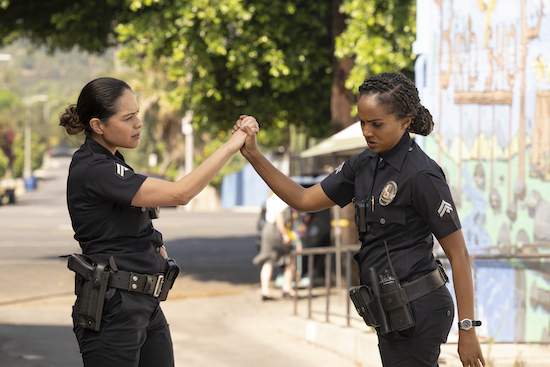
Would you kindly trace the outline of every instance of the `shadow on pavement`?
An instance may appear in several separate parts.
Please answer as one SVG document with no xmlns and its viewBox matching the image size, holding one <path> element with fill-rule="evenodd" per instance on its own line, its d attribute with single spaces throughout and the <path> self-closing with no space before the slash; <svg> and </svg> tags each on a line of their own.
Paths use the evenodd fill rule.
<svg viewBox="0 0 550 367">
<path fill-rule="evenodd" d="M 72 367 L 82 365 L 82 361 L 78 348 L 78 344 L 71 328 L 67 326 L 21 325 L 12 325 L 0 324 L 0 366 L 13 367 Z"/>
<path fill-rule="evenodd" d="M 259 283 L 259 277 L 260 267 L 253 264 L 252 259 L 258 253 L 254 243 L 254 236 L 245 236 L 241 237 L 207 238 L 184 238 L 165 242 L 169 255 L 176 260 L 181 269 L 180 276 L 190 276 L 194 279 L 201 282 L 220 281 L 238 285 L 250 285 Z"/>
</svg>

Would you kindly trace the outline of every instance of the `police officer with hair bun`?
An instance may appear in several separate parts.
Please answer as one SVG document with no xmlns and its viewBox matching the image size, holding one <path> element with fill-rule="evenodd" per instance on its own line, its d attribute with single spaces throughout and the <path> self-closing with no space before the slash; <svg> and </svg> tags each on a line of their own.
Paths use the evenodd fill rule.
<svg viewBox="0 0 550 367">
<path fill-rule="evenodd" d="M 475 329 L 481 322 L 474 320 L 474 296 L 470 262 L 456 209 L 442 169 L 420 149 L 408 133 L 427 135 L 433 130 L 432 115 L 420 103 L 418 92 L 413 82 L 400 74 L 383 73 L 366 79 L 359 88 L 358 115 L 368 149 L 347 160 L 319 184 L 306 189 L 295 183 L 275 168 L 258 152 L 254 135 L 250 133 L 241 152 L 275 193 L 296 210 L 309 212 L 323 210 L 336 204 L 343 207 L 354 201 L 356 208 L 356 222 L 361 248 L 354 257 L 358 264 L 360 283 L 373 291 L 372 300 L 378 294 L 380 307 L 389 318 L 384 322 L 375 323 L 382 362 L 385 367 L 404 367 L 437 366 L 441 344 L 446 342 L 454 316 L 453 300 L 445 283 L 448 279 L 433 256 L 434 236 L 438 239 L 451 264 L 459 318 L 459 336 L 458 351 L 463 365 L 481 367 L 485 363 Z M 233 127 L 235 132 L 255 119 L 243 114 Z M 403 289 L 397 293 L 385 293 L 384 287 L 395 286 L 397 280 Z M 406 317 L 392 318 L 393 313 L 405 310 Z"/>
<path fill-rule="evenodd" d="M 77 298 L 73 311 L 74 328 L 85 367 L 174 367 L 173 348 L 168 324 L 159 305 L 162 296 L 171 285 L 165 276 L 171 265 L 160 233 L 154 229 L 152 221 L 157 215 L 156 207 L 185 205 L 209 183 L 232 155 L 241 148 L 248 134 L 258 133 L 258 125 L 254 120 L 242 126 L 242 131 L 233 134 L 228 141 L 197 168 L 177 182 L 169 181 L 137 174 L 125 161 L 118 148 L 137 148 L 140 141 L 140 132 L 143 124 L 138 116 L 139 109 L 137 100 L 128 84 L 115 78 L 99 78 L 90 82 L 83 88 L 76 104 L 68 107 L 60 116 L 60 123 L 70 135 L 85 132 L 85 142 L 73 156 L 68 175 L 67 192 L 68 208 L 76 238 L 83 252 L 69 259 L 69 267 L 77 272 Z M 100 312 L 96 320 L 92 314 Z"/>
</svg>

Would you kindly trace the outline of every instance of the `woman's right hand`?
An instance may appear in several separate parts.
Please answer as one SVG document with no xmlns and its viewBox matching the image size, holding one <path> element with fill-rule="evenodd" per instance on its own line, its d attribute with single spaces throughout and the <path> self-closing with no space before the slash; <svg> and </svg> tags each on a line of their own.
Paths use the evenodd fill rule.
<svg viewBox="0 0 550 367">
<path fill-rule="evenodd" d="M 259 131 L 258 124 L 254 118 L 245 120 L 239 119 L 232 129 L 232 135 L 228 141 L 228 142 L 234 150 L 233 153 L 242 148 L 245 142 L 250 136 L 254 137 Z"/>
<path fill-rule="evenodd" d="M 246 139 L 248 135 L 247 134 L 244 130 L 240 130 L 236 131 L 232 131 L 232 135 L 226 143 L 228 147 L 229 146 L 232 153 L 233 154 L 240 150 L 244 144 Z"/>
<path fill-rule="evenodd" d="M 237 133 L 238 131 L 242 131 L 246 132 L 246 138 L 244 144 L 241 149 L 241 152 L 246 159 L 254 152 L 258 150 L 256 139 L 256 135 L 258 134 L 259 130 L 259 125 L 254 117 L 246 115 L 241 115 L 235 124 L 233 128 L 232 133 Z"/>
</svg>

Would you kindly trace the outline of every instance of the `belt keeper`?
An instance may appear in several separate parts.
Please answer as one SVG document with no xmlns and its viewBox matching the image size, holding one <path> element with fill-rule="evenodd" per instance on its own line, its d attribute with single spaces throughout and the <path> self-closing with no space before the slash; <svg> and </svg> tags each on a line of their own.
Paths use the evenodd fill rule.
<svg viewBox="0 0 550 367">
<path fill-rule="evenodd" d="M 159 276 L 158 274 L 157 280 L 153 294 L 154 297 L 159 297 L 160 294 L 162 290 L 164 283 L 164 275 L 160 274 Z"/>
</svg>

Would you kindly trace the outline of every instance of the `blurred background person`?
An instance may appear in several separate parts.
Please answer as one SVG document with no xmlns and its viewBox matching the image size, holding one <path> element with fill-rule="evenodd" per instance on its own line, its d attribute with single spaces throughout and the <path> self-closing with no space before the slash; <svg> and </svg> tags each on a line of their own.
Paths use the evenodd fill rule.
<svg viewBox="0 0 550 367">
<path fill-rule="evenodd" d="M 295 262 L 287 256 L 292 249 L 293 244 L 287 230 L 286 226 L 285 213 L 289 206 L 271 191 L 266 201 L 265 224 L 262 230 L 260 249 L 258 255 L 251 261 L 256 265 L 261 265 L 260 277 L 262 300 L 264 301 L 275 300 L 271 293 L 270 284 L 273 273 L 274 266 L 284 266 L 284 283 L 282 287 L 283 297 L 290 297 L 294 295 L 294 291 L 291 284 L 293 271 Z"/>
</svg>

